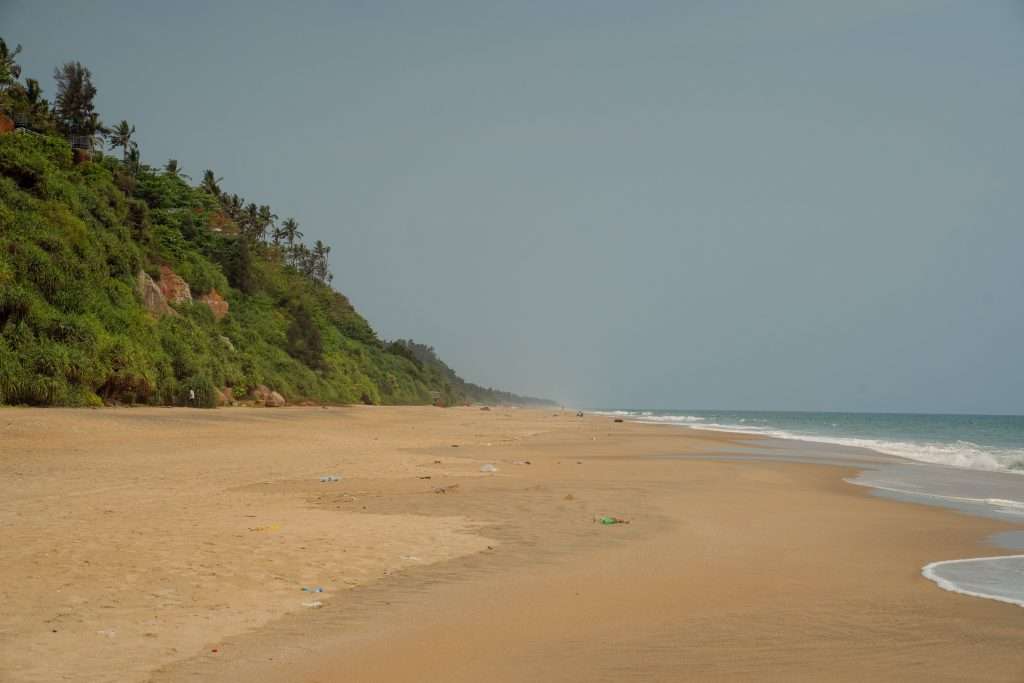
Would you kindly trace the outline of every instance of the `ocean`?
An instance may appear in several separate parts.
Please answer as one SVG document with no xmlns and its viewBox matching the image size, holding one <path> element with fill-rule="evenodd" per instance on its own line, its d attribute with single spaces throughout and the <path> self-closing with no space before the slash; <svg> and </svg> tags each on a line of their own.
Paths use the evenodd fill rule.
<svg viewBox="0 0 1024 683">
<path fill-rule="evenodd" d="M 869 488 L 878 496 L 955 509 L 966 514 L 985 516 L 1024 525 L 1024 416 L 681 410 L 616 409 L 597 412 L 631 421 L 677 425 L 696 429 L 739 432 L 766 437 L 756 449 L 738 449 L 732 458 L 837 463 L 861 470 L 847 482 Z M 1010 554 L 970 558 L 937 559 L 922 568 L 922 575 L 945 590 L 1024 606 L 1024 555 Z M 1019 552 L 1024 549 L 1024 527 L 987 538 L 992 547 Z M 896 457 L 883 459 L 870 452 Z"/>
<path fill-rule="evenodd" d="M 862 448 L 923 462 L 990 471 L 1010 471 L 1024 474 L 1024 416 L 996 415 L 952 415 L 865 413 L 730 411 L 628 409 L 601 411 L 638 421 L 684 425 L 695 428 L 751 433 L 764 436 L 835 444 Z"/>
</svg>

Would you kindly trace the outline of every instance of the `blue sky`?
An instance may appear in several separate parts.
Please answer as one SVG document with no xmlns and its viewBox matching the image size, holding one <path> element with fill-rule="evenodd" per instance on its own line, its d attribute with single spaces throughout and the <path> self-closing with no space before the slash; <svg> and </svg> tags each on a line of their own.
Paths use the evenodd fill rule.
<svg viewBox="0 0 1024 683">
<path fill-rule="evenodd" d="M 460 373 L 480 383 L 559 398 L 575 405 L 1023 413 L 1024 179 L 1024 12 L 1016 1 L 688 2 L 346 3 L 28 2 L 5 0 L 0 7 L 0 36 L 26 47 L 21 64 L 52 93 L 52 67 L 75 58 L 93 69 L 104 120 L 135 123 L 145 162 L 159 164 L 175 156 L 194 177 L 212 167 L 230 190 L 299 220 L 307 237 L 331 243 L 335 281 L 386 338 L 407 337 L 433 344 Z"/>
</svg>

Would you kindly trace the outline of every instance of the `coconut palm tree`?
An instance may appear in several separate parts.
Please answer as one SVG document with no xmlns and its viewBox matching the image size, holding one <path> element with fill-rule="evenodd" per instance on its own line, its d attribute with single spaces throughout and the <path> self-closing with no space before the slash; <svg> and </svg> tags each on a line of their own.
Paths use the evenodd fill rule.
<svg viewBox="0 0 1024 683">
<path fill-rule="evenodd" d="M 303 234 L 299 229 L 299 225 L 294 218 L 287 218 L 282 224 L 280 230 L 280 237 L 284 239 L 289 245 L 293 245 L 295 241 L 302 238 Z"/>
<path fill-rule="evenodd" d="M 130 125 L 126 120 L 123 120 L 111 130 L 109 143 L 111 150 L 121 146 L 123 153 L 123 161 L 127 163 L 132 150 L 137 148 L 137 144 L 131 139 L 135 132 L 135 127 Z"/>
<path fill-rule="evenodd" d="M 274 236 L 276 233 L 276 228 L 274 224 L 278 217 L 277 215 L 273 213 L 268 205 L 260 205 L 258 218 L 260 226 L 260 233 L 262 241 L 266 241 L 268 235 Z"/>
<path fill-rule="evenodd" d="M 189 175 L 184 173 L 177 159 L 169 159 L 164 167 L 165 173 L 169 176 L 176 178 L 183 178 L 191 180 Z"/>
<path fill-rule="evenodd" d="M 212 170 L 208 169 L 204 171 L 203 178 L 200 184 L 200 188 L 215 197 L 220 197 L 221 195 L 220 183 L 224 180 L 220 177 L 216 177 Z"/>
</svg>

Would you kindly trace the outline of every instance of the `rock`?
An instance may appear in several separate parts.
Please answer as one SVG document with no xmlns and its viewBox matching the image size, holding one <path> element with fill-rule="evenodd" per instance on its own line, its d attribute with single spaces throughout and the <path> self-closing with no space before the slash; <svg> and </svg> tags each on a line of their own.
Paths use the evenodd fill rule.
<svg viewBox="0 0 1024 683">
<path fill-rule="evenodd" d="M 253 400 L 268 407 L 281 407 L 286 405 L 286 401 L 281 394 L 268 388 L 264 385 L 258 385 L 251 390 L 250 395 Z"/>
<path fill-rule="evenodd" d="M 158 284 L 161 291 L 166 301 L 173 304 L 186 302 L 191 304 L 193 300 L 190 288 L 187 282 L 179 276 L 169 267 L 165 265 L 160 265 L 160 278 Z"/>
<path fill-rule="evenodd" d="M 9 133 L 15 131 L 15 125 L 14 121 L 10 118 L 3 114 L 0 114 L 0 134 Z"/>
<path fill-rule="evenodd" d="M 207 305 L 212 312 L 215 319 L 219 321 L 226 316 L 229 311 L 229 303 L 218 293 L 215 288 L 209 292 L 199 297 L 199 301 Z"/>
<path fill-rule="evenodd" d="M 250 390 L 249 397 L 255 401 L 264 402 L 271 395 L 271 390 L 266 386 L 261 384 L 254 387 Z"/>
<path fill-rule="evenodd" d="M 136 290 L 142 300 L 144 306 L 149 312 L 158 317 L 169 314 L 176 314 L 169 306 L 161 290 L 149 275 L 144 271 L 140 270 L 137 275 L 136 284 Z"/>
<path fill-rule="evenodd" d="M 233 390 L 229 386 L 222 389 L 215 389 L 214 397 L 217 406 L 226 406 L 224 405 L 232 406 L 236 404 L 235 398 L 233 395 Z"/>
</svg>

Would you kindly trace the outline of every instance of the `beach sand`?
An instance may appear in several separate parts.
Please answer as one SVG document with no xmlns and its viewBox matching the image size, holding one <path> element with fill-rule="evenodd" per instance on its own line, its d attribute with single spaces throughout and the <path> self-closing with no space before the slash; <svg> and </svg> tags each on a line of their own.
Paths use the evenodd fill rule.
<svg viewBox="0 0 1024 683">
<path fill-rule="evenodd" d="M 1000 553 L 984 541 L 988 534 L 1015 528 L 1007 523 L 871 496 L 869 490 L 842 482 L 855 471 L 836 466 L 731 460 L 726 453 L 753 447 L 746 437 L 540 410 L 334 407 L 270 409 L 4 409 L 0 418 L 0 681 L 414 681 L 828 680 L 1024 680 L 1024 609 L 950 593 L 921 577 L 922 565 L 938 560 Z M 603 514 L 628 519 L 631 524 L 605 526 L 593 520 Z"/>
</svg>

